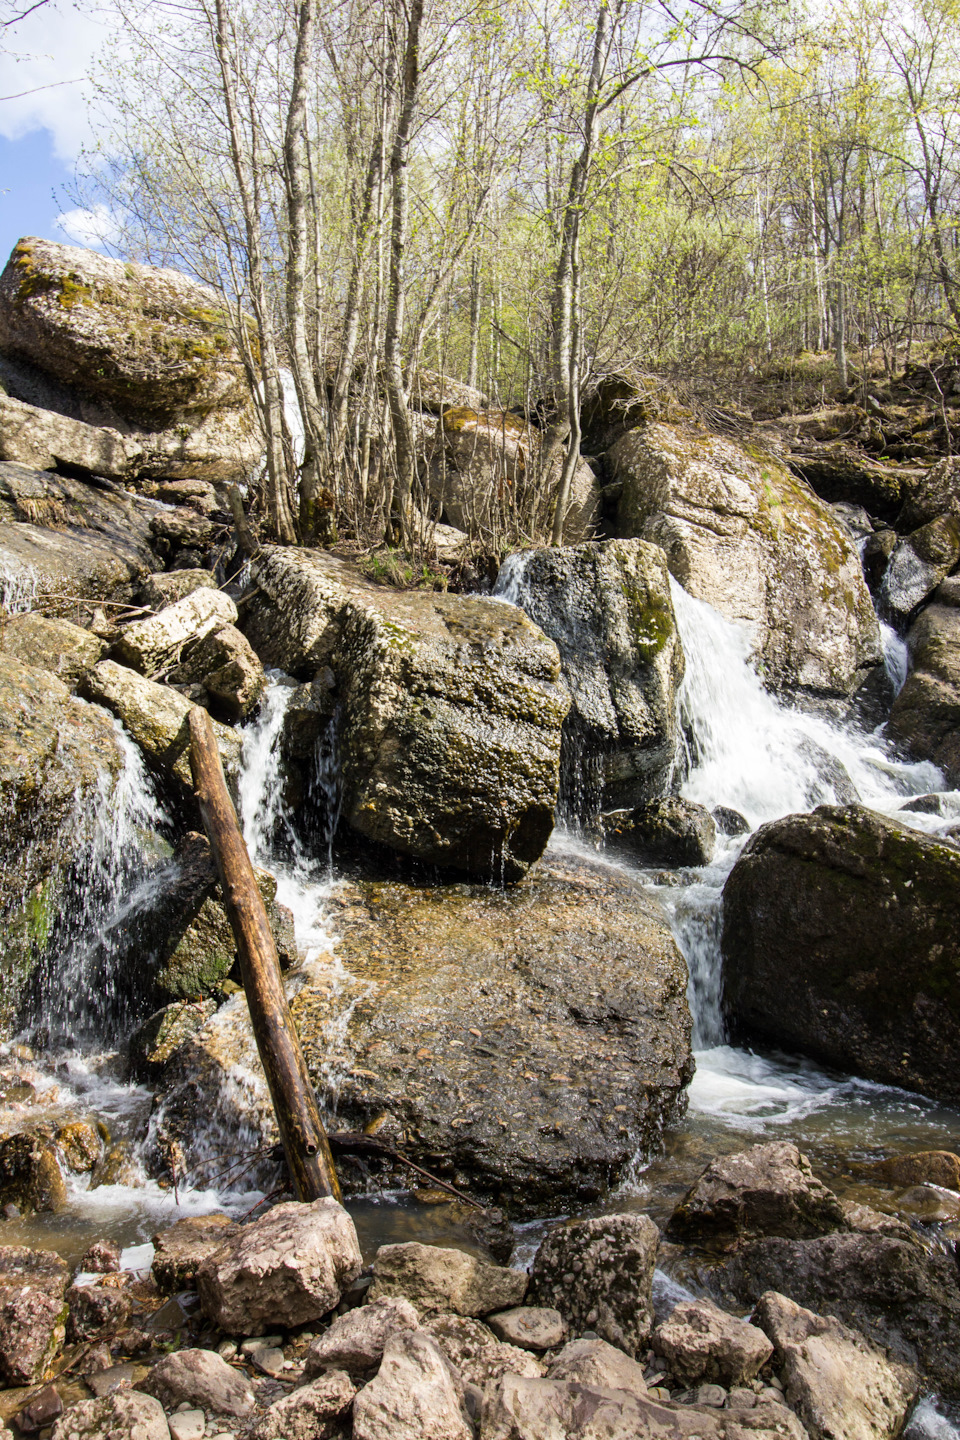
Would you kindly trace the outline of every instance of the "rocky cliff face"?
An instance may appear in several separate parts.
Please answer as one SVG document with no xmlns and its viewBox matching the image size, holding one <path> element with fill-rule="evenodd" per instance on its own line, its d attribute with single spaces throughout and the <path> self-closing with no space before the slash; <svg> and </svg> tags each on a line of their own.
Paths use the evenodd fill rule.
<svg viewBox="0 0 960 1440">
<path fill-rule="evenodd" d="M 621 487 L 616 524 L 621 535 L 638 535 L 663 547 L 672 575 L 696 598 L 707 601 L 728 618 L 747 622 L 753 629 L 757 662 L 766 684 L 777 691 L 826 696 L 848 696 L 880 661 L 879 627 L 854 544 L 827 505 L 771 455 L 691 427 L 657 423 L 626 433 L 612 448 L 607 459 Z"/>
</svg>

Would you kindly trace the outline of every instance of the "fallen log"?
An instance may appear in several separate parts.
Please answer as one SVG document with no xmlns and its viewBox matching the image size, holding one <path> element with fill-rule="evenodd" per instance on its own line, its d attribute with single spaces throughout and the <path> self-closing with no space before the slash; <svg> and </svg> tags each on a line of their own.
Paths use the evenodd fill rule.
<svg viewBox="0 0 960 1440">
<path fill-rule="evenodd" d="M 282 983 L 275 943 L 245 843 L 225 781 L 210 717 L 202 707 L 194 707 L 189 714 L 192 774 L 201 814 L 221 881 L 224 905 L 236 940 L 242 978 L 257 1046 L 269 1087 L 288 1169 L 296 1196 L 304 1202 L 325 1196 L 342 1198 L 334 1164 Z"/>
</svg>

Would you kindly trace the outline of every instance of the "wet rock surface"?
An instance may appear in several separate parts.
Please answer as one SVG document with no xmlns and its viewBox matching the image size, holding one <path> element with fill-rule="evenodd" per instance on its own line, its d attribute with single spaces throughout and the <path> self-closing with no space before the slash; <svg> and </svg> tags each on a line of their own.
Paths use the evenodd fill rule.
<svg viewBox="0 0 960 1440">
<path fill-rule="evenodd" d="M 960 610 L 951 605 L 931 604 L 917 619 L 908 634 L 909 670 L 905 683 L 893 703 L 887 725 L 887 733 L 913 757 L 932 760 L 942 770 L 949 784 L 960 785 L 960 618 Z"/>
<path fill-rule="evenodd" d="M 755 649 L 771 689 L 841 696 L 851 693 L 880 659 L 879 628 L 857 555 L 846 528 L 838 523 L 827 505 L 768 452 L 746 450 L 728 439 L 672 425 L 652 424 L 624 435 L 607 457 L 622 488 L 616 523 L 621 536 L 638 535 L 663 547 L 672 574 L 695 598 L 707 601 L 730 619 L 747 621 L 755 627 Z"/>
<path fill-rule="evenodd" d="M 309 552 L 272 548 L 253 561 L 251 575 L 260 592 L 244 617 L 244 629 L 261 658 L 305 679 L 329 663 L 340 690 L 340 755 L 343 819 L 360 836 L 432 864 L 515 882 L 541 854 L 551 833 L 559 778 L 560 729 L 569 705 L 556 648 L 519 613 L 490 600 L 394 590 L 373 585 L 347 562 Z"/>
<path fill-rule="evenodd" d="M 705 807 L 679 797 L 669 796 L 651 800 L 632 810 L 617 811 L 603 815 L 601 821 L 605 841 L 612 848 L 625 850 L 635 855 L 641 864 L 672 866 L 700 866 L 708 864 L 713 856 L 716 839 L 716 825 L 714 819 Z"/>
<path fill-rule="evenodd" d="M 792 816 L 762 827 L 748 844 L 727 880 L 724 892 L 723 937 L 725 1004 L 740 1033 L 759 1036 L 876 1080 L 897 1084 L 946 1100 L 960 1097 L 955 1061 L 960 1045 L 960 990 L 958 986 L 958 909 L 960 855 L 951 847 L 860 806 L 820 807 L 812 815 Z"/>
<path fill-rule="evenodd" d="M 563 785 L 567 804 L 591 821 L 599 809 L 632 804 L 660 790 L 672 764 L 677 742 L 676 698 L 684 663 L 671 600 L 666 560 L 661 549 L 640 540 L 619 540 L 524 552 L 507 563 L 519 569 L 516 603 L 558 647 L 563 675 L 573 701 L 564 725 L 565 752 Z"/>
</svg>

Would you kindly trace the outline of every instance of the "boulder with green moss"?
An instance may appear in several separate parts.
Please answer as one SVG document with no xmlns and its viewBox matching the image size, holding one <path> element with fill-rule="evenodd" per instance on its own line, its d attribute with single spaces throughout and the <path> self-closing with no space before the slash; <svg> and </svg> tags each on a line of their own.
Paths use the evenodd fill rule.
<svg viewBox="0 0 960 1440">
<path fill-rule="evenodd" d="M 127 451 L 126 473 L 231 481 L 243 478 L 256 464 L 263 449 L 233 323 L 217 293 L 178 271 L 121 262 L 93 252 L 27 236 L 16 244 L 0 280 L 0 350 L 3 380 L 9 395 L 42 411 L 29 422 L 38 444 L 58 430 L 57 415 L 114 432 L 113 436 L 72 432 L 73 453 L 60 454 L 64 441 L 59 440 L 52 451 L 56 458 L 118 478 Z M 98 470 L 101 452 L 111 468 Z M 14 429 L 25 434 L 22 415 Z"/>
<path fill-rule="evenodd" d="M 684 672 L 684 659 L 671 600 L 669 575 L 663 550 L 636 539 L 586 543 L 571 548 L 551 547 L 523 553 L 508 560 L 502 588 L 558 647 L 572 703 L 564 728 L 564 793 L 566 803 L 583 818 L 592 819 L 600 810 L 633 805 L 662 792 L 678 746 L 676 693 Z"/>
<path fill-rule="evenodd" d="M 0 1034 L 11 1024 L 23 983 L 43 953 L 52 925 L 64 902 L 64 879 L 93 837 L 99 810 L 106 806 L 125 759 L 114 723 L 106 714 L 72 697 L 66 685 L 47 670 L 28 666 L 12 654 L 0 652 L 0 924 L 5 935 L 0 950 Z"/>
<path fill-rule="evenodd" d="M 558 790 L 561 728 L 569 703 L 556 647 L 521 613 L 488 598 L 399 590 L 370 583 L 351 563 L 317 552 L 277 547 L 265 549 L 250 565 L 257 592 L 244 612 L 244 629 L 263 661 L 307 680 L 329 664 L 338 685 L 343 819 L 365 838 L 435 865 L 516 881 L 542 853 L 551 832 Z"/>
<path fill-rule="evenodd" d="M 765 681 L 776 690 L 826 697 L 849 696 L 881 660 L 879 626 L 851 536 L 822 500 L 776 458 L 697 428 L 658 423 L 625 434 L 606 456 L 621 489 L 617 520 L 620 535 L 639 536 L 663 546 L 671 573 L 696 598 L 709 602 L 729 618 L 752 626 L 756 661 Z"/>
<path fill-rule="evenodd" d="M 819 808 L 810 815 L 792 815 L 762 827 L 747 845 L 726 882 L 723 899 L 723 987 L 728 1018 L 736 1033 L 810 1055 L 822 1062 L 885 1083 L 899 1085 L 954 1104 L 960 1094 L 960 851 L 895 820 L 857 805 Z"/>
</svg>

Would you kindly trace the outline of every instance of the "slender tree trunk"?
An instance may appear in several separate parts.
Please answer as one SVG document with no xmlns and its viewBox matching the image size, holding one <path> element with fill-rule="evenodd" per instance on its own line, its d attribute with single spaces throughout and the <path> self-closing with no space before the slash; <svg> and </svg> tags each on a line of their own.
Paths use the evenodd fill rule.
<svg viewBox="0 0 960 1440">
<path fill-rule="evenodd" d="M 469 355 L 467 373 L 467 385 L 477 388 L 481 307 L 480 274 L 480 256 L 475 252 L 471 261 L 470 296 L 470 328 Z"/>
</svg>

